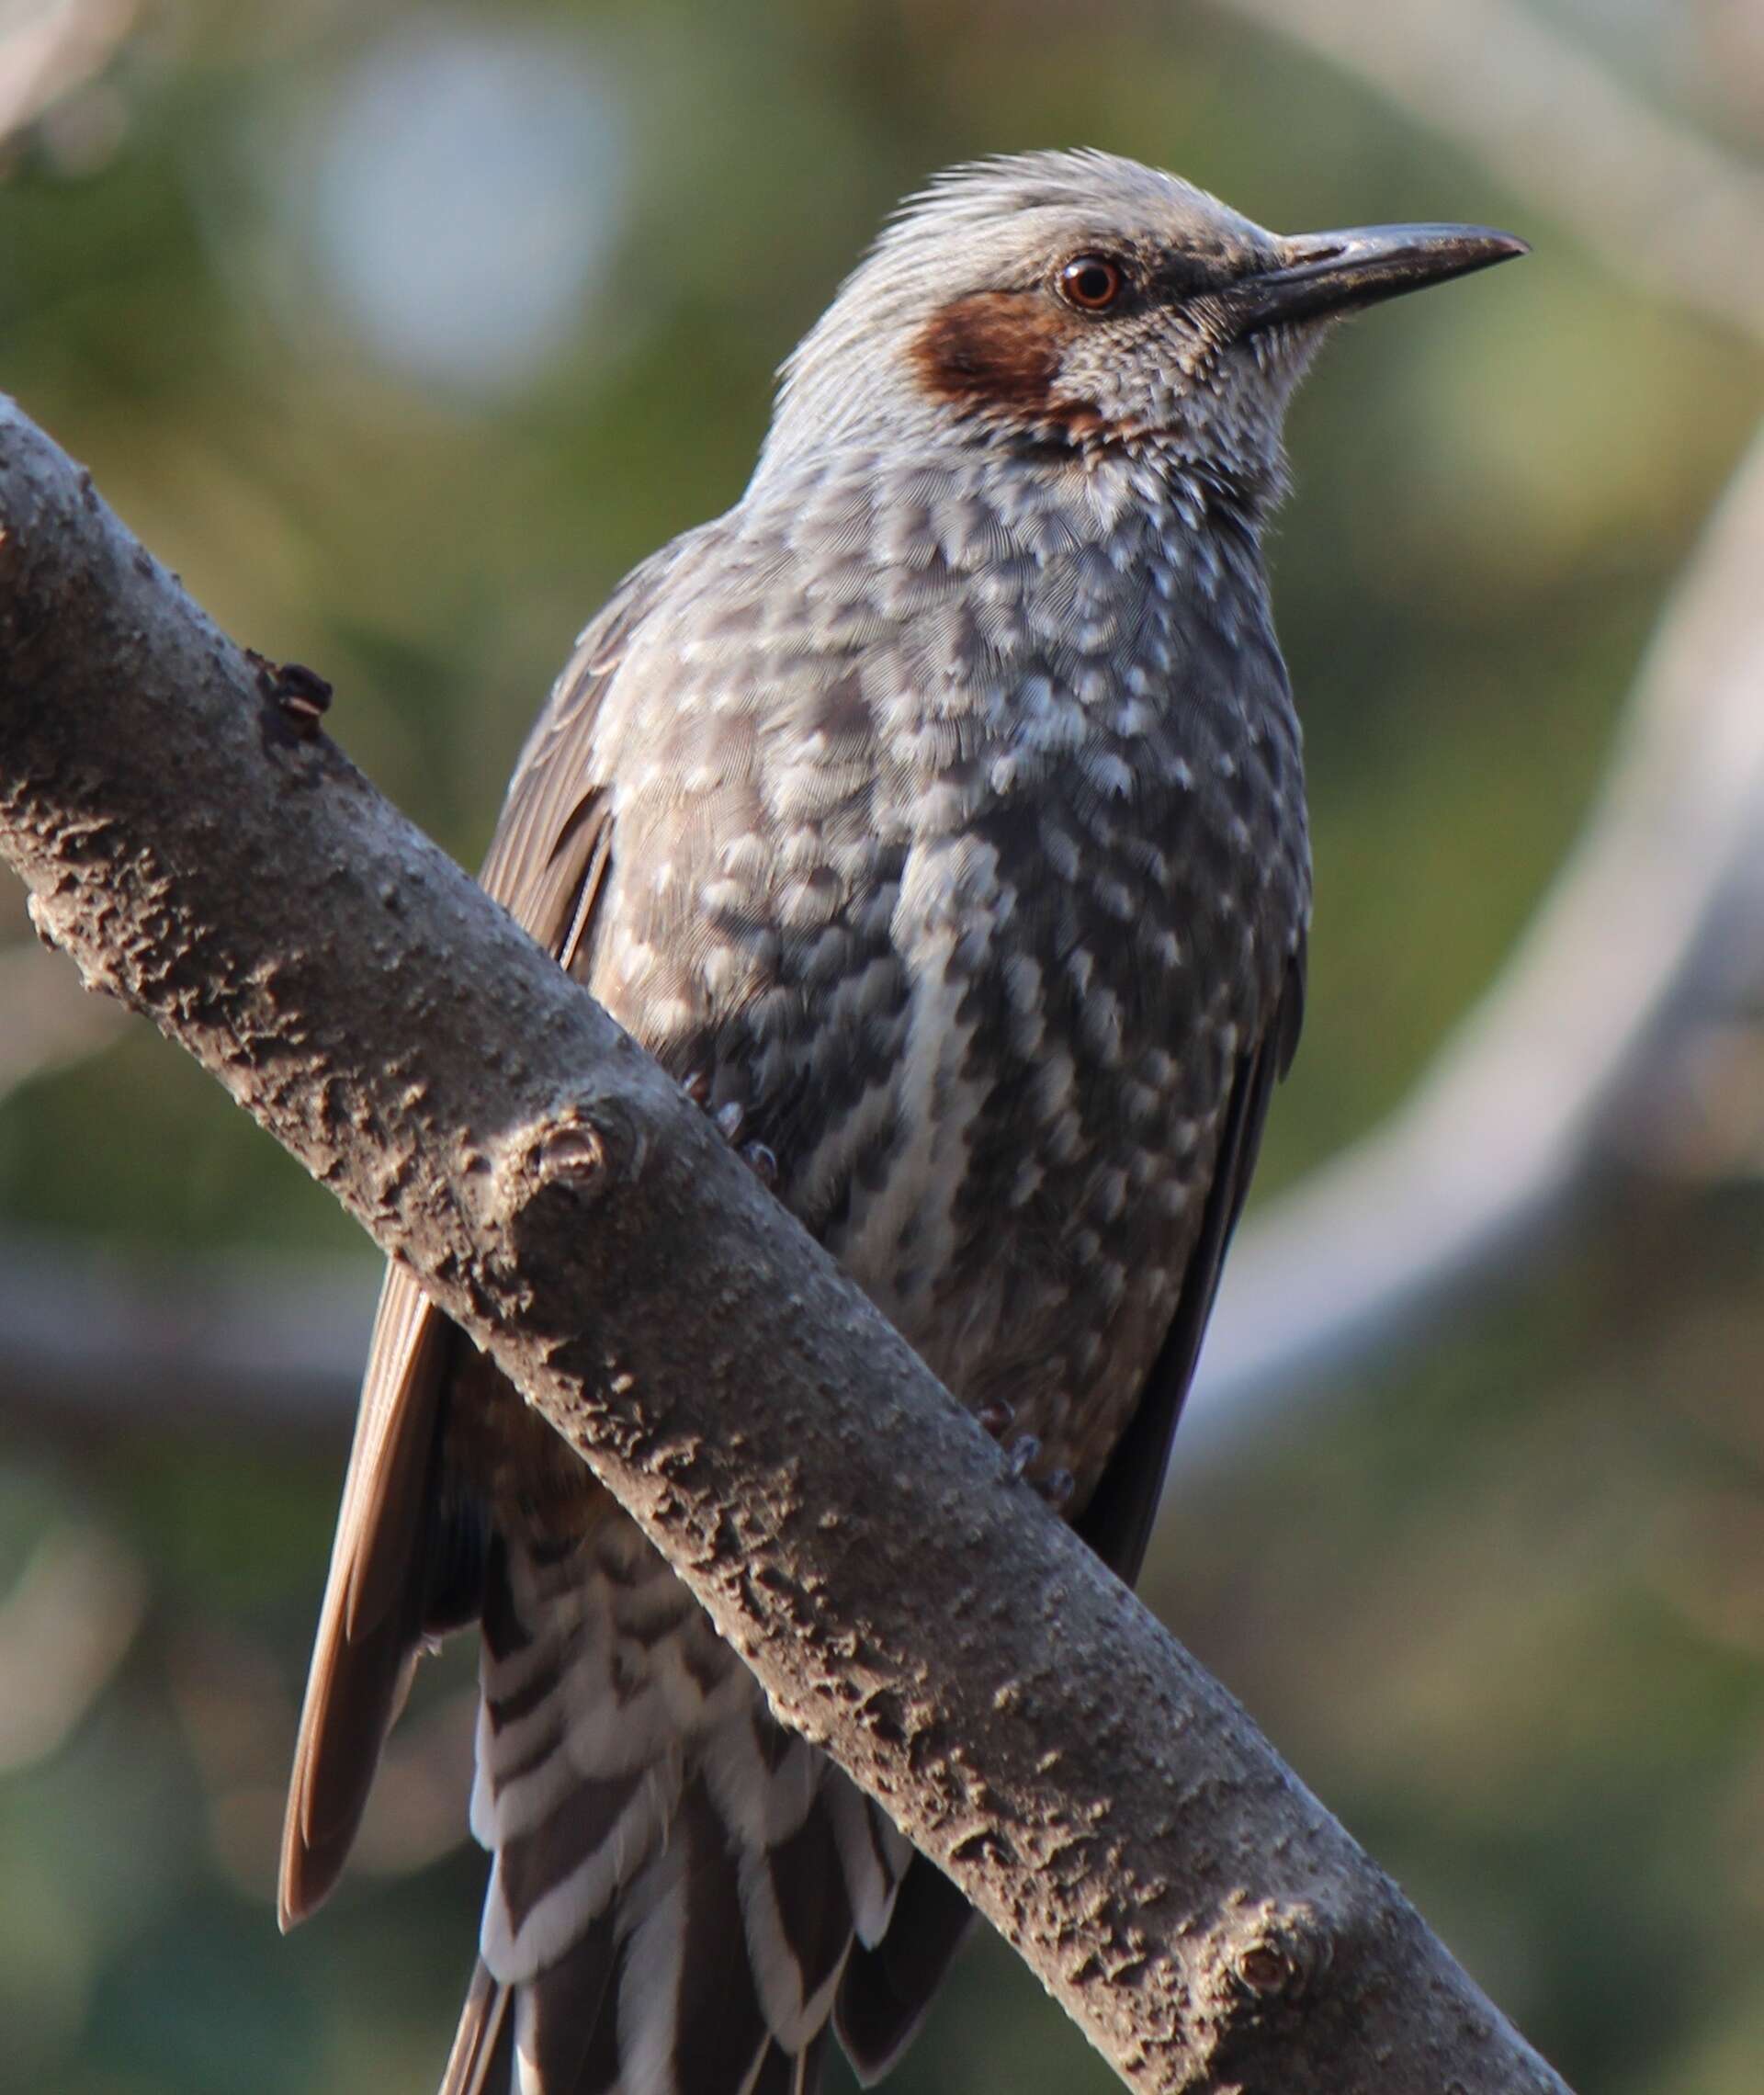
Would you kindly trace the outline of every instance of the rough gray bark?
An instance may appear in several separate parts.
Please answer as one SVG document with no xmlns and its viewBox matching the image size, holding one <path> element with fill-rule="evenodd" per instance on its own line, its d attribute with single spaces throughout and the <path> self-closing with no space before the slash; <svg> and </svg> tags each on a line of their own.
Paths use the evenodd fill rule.
<svg viewBox="0 0 1764 2095">
<path fill-rule="evenodd" d="M 1764 433 L 1742 460 L 1668 603 L 1638 674 L 1610 773 L 1573 853 L 1496 983 L 1444 1044 L 1410 1097 L 1378 1127 L 1252 1214 L 1238 1233 L 1182 1432 L 1188 1473 L 1304 1402 L 1338 1391 L 1453 1305 L 1487 1294 L 1549 1246 L 1619 1173 L 1632 1200 L 1755 1172 L 1764 1125 L 1748 1091 L 1712 1088 L 1710 1045 L 1750 1026 L 1764 992 Z M 205 1415 L 219 1430 L 341 1438 L 354 1399 L 373 1305 L 373 1276 L 352 1262 L 300 1261 L 270 1273 L 242 1260 L 187 1257 L 158 1274 L 88 1246 L 24 1242 L 0 1233 L 0 1401 L 7 1420 L 76 1443 L 126 1404 Z M 61 999 L 51 1014 L 6 1006 L 26 959 L 59 967 L 52 955 L 0 949 L 0 1093 L 9 1076 L 7 1040 L 33 1073 L 85 1030 Z"/>
<path fill-rule="evenodd" d="M 1281 2089 L 1283 2095 L 1472 2095 L 1563 2089 L 1371 1862 L 1279 1761 L 1241 1710 L 1044 1507 L 899 1339 L 756 1183 L 671 1081 L 444 855 L 404 821 L 128 535 L 65 457 L 9 406 L 0 413 L 0 848 L 30 887 L 35 921 L 83 969 L 192 1051 L 490 1353 L 631 1510 L 759 1674 L 783 1716 L 834 1755 L 959 1882 L 1130 2083 L 1149 2089 Z"/>
</svg>

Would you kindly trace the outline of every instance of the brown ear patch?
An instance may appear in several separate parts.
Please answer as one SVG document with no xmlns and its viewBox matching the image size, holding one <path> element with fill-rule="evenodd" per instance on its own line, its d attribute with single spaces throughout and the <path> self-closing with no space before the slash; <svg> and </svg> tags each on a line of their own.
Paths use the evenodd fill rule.
<svg viewBox="0 0 1764 2095">
<path fill-rule="evenodd" d="M 959 299 L 939 309 L 915 337 L 910 351 L 922 387 L 933 397 L 967 412 L 989 412 L 1042 428 L 1052 423 L 1075 435 L 1097 429 L 1100 418 L 1091 405 L 1057 395 L 1055 389 L 1064 349 L 1077 325 L 1034 292 L 983 292 Z"/>
</svg>

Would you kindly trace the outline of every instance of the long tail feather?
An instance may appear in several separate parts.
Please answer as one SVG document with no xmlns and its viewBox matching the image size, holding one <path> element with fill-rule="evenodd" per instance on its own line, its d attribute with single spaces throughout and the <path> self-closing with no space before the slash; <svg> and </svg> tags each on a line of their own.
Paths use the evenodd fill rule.
<svg viewBox="0 0 1764 2095">
<path fill-rule="evenodd" d="M 384 1738 L 402 1704 L 422 1634 L 440 1521 L 438 1468 L 442 1374 L 448 1328 L 401 1269 L 389 1268 L 377 1319 L 299 1734 L 283 1838 L 278 1911 L 285 1929 L 307 1915 L 334 1887 L 359 1824 Z"/>
<path fill-rule="evenodd" d="M 608 1503 L 605 1515 L 566 1544 L 493 1547 L 487 1580 L 474 1830 L 494 1857 L 482 1928 L 481 1978 L 469 1999 L 443 2095 L 812 2095 L 836 1989 L 855 1940 L 881 1935 L 911 1851 L 821 1755 L 775 1724 L 756 1683 L 635 1525 Z"/>
</svg>

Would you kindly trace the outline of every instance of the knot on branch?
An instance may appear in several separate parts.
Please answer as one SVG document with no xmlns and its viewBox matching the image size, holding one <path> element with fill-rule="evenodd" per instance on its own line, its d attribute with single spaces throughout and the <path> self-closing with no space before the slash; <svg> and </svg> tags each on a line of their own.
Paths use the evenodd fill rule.
<svg viewBox="0 0 1764 2095">
<path fill-rule="evenodd" d="M 485 1269 L 498 1285 L 514 1285 L 534 1326 L 555 1339 L 579 1339 L 582 1331 L 575 1290 L 569 1283 L 588 1241 L 583 1224 L 613 1196 L 629 1187 L 643 1172 L 651 1147 L 646 1131 L 628 1107 L 614 1098 L 570 1099 L 509 1127 L 487 1152 L 469 1144 L 462 1157 L 466 1176 L 462 1191 L 493 1244 Z"/>
<path fill-rule="evenodd" d="M 495 1172 L 498 1203 L 514 1224 L 539 1204 L 547 1206 L 560 1197 L 575 1208 L 594 1205 L 637 1181 L 647 1161 L 650 1142 L 636 1117 L 621 1101 L 610 1098 L 571 1103 L 517 1129 L 505 1142 Z"/>
<path fill-rule="evenodd" d="M 544 1135 L 536 1153 L 539 1177 L 544 1183 L 561 1182 L 577 1198 L 597 1197 L 605 1187 L 608 1161 L 606 1139 L 599 1127 L 572 1120 L 553 1127 Z"/>
<path fill-rule="evenodd" d="M 513 1127 L 478 1168 L 491 1165 L 481 1217 L 503 1245 L 497 1260 L 511 1274 L 564 1275 L 582 1251 L 583 1217 L 636 1183 L 650 1157 L 650 1138 L 635 1114 L 618 1098 L 573 1098 Z"/>
<path fill-rule="evenodd" d="M 1308 1901 L 1269 1902 L 1245 1908 L 1220 1942 L 1224 1999 L 1220 2003 L 1227 2021 L 1298 2004 L 1311 1995 L 1334 1960 L 1335 1931 L 1326 1916 Z"/>
</svg>

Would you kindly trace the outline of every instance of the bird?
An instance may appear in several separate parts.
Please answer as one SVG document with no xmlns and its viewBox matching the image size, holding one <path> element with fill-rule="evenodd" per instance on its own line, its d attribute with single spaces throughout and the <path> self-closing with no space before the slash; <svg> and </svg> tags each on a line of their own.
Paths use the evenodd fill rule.
<svg viewBox="0 0 1764 2095">
<path fill-rule="evenodd" d="M 906 200 L 782 368 L 772 423 L 741 499 L 635 569 L 582 635 L 517 763 L 481 880 L 696 1101 L 1000 1445 L 1000 1489 L 1031 1488 L 1130 1583 L 1141 1568 L 1168 1456 L 1275 1083 L 1291 1062 L 1302 1018 L 1312 887 L 1299 727 L 1271 614 L 1263 539 L 1287 481 L 1282 429 L 1290 395 L 1332 323 L 1361 308 L 1525 253 L 1514 236 L 1477 226 L 1397 225 L 1281 238 L 1178 177 L 1102 152 L 1059 150 L 965 164 Z M 473 1623 L 481 1650 L 471 1830 L 492 1857 L 477 1963 L 442 2087 L 451 2095 L 813 2095 L 833 2034 L 865 2085 L 886 2073 L 917 2028 L 971 1918 L 958 1891 L 828 1759 L 787 1729 L 672 1569 L 573 1452 L 395 1264 L 379 1301 L 296 1751 L 279 1882 L 285 1928 L 335 1885 L 419 1653 Z"/>
</svg>

